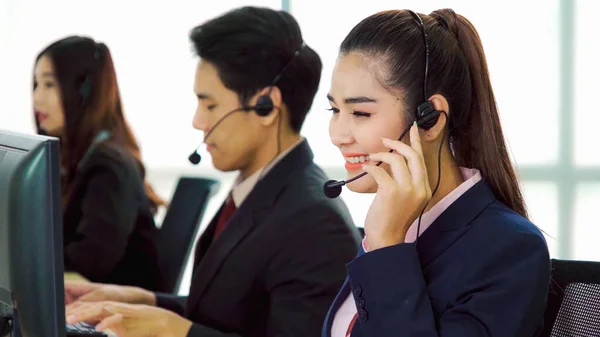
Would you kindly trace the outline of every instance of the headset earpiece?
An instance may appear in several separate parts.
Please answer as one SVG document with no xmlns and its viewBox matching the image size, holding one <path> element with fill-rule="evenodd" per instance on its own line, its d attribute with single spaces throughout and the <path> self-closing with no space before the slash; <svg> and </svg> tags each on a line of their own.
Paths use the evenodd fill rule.
<svg viewBox="0 0 600 337">
<path fill-rule="evenodd" d="M 419 105 L 417 109 L 417 125 L 423 129 L 428 130 L 432 128 L 437 122 L 438 118 L 441 113 L 441 111 L 435 109 L 432 103 L 428 101 Z"/>
<path fill-rule="evenodd" d="M 79 88 L 79 92 L 81 96 L 81 106 L 85 105 L 91 95 L 92 87 L 92 72 L 88 71 L 85 76 L 84 80 Z M 99 67 L 98 63 L 101 56 L 100 44 L 96 43 L 94 45 L 95 50 L 94 55 L 94 61 L 97 65 L 94 67 Z M 93 72 L 96 73 L 96 71 Z"/>
<path fill-rule="evenodd" d="M 280 71 L 273 80 L 269 90 L 267 94 L 258 97 L 256 105 L 252 108 L 259 116 L 263 117 L 268 116 L 275 107 L 273 102 L 269 95 L 274 86 L 278 83 L 282 76 L 288 68 L 292 65 L 294 60 L 299 56 L 301 52 L 306 46 L 303 41 L 301 45 L 294 53 L 294 54 L 290 60 Z"/>
<path fill-rule="evenodd" d="M 262 95 L 258 97 L 257 102 L 254 108 L 254 109 L 257 114 L 258 115 L 262 117 L 268 116 L 274 108 L 274 105 L 272 99 L 267 95 Z"/>
<path fill-rule="evenodd" d="M 91 86 L 92 88 L 91 77 L 89 73 L 85 76 L 85 78 L 83 82 L 80 87 L 80 92 L 82 103 L 82 105 L 84 105 L 88 99 L 91 93 Z"/>
</svg>

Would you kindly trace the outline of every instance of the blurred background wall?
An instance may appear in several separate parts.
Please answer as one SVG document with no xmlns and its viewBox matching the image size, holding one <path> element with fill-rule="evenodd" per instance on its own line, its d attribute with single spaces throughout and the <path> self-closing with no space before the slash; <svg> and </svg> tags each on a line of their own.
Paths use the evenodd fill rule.
<svg viewBox="0 0 600 337">
<path fill-rule="evenodd" d="M 40 49 L 55 40 L 70 34 L 89 35 L 106 43 L 113 54 L 126 115 L 141 145 L 150 180 L 164 198 L 170 199 L 179 176 L 207 176 L 222 180 L 221 190 L 209 205 L 201 226 L 206 226 L 226 195 L 235 175 L 216 172 L 208 159 L 196 168 L 187 161 L 188 154 L 202 141 L 202 134 L 190 126 L 197 101 L 192 90 L 196 60 L 188 41 L 188 33 L 191 28 L 234 7 L 245 5 L 263 6 L 290 11 L 300 23 L 306 42 L 319 53 L 324 63 L 321 86 L 302 132 L 313 148 L 317 162 L 335 179 L 344 177 L 343 159 L 329 140 L 328 131 L 329 114 L 326 95 L 340 42 L 354 25 L 368 15 L 384 9 L 409 8 L 425 14 L 439 8 L 450 7 L 473 22 L 482 38 L 506 136 L 517 165 L 532 219 L 546 233 L 553 258 L 600 260 L 600 219 L 595 212 L 600 208 L 600 151 L 597 147 L 600 110 L 598 103 L 600 68 L 598 48 L 600 0 L 540 0 L 489 2 L 470 0 L 394 0 L 347 1 L 299 0 L 212 1 L 170 0 L 140 1 L 104 0 L 0 0 L 0 128 L 27 133 L 34 133 L 31 97 L 33 61 Z M 361 226 L 373 196 L 343 192 L 342 197 L 350 208 L 356 224 Z M 189 274 L 181 288 L 188 289 Z"/>
</svg>

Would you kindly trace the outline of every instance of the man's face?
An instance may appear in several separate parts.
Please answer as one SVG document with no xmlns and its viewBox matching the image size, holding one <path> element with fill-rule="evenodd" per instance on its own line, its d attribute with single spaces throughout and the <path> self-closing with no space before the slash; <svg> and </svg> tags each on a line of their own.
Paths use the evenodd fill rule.
<svg viewBox="0 0 600 337">
<path fill-rule="evenodd" d="M 257 156 L 264 136 L 259 116 L 252 111 L 238 111 L 231 114 L 223 120 L 205 141 L 208 151 L 211 155 L 214 167 L 222 171 L 233 171 L 240 170 L 251 165 Z M 237 94 L 233 91 L 225 87 L 219 76 L 216 68 L 209 62 L 200 59 L 196 70 L 194 90 L 199 101 L 193 121 L 194 128 L 203 131 L 205 135 L 212 130 L 219 121 L 230 112 L 242 107 Z M 249 102 L 253 106 L 256 102 Z"/>
</svg>

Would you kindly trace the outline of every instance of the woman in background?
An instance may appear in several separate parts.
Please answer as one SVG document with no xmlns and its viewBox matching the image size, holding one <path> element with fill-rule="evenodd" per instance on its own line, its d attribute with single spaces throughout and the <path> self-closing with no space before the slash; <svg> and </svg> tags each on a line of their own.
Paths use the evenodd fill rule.
<svg viewBox="0 0 600 337">
<path fill-rule="evenodd" d="M 64 248 L 65 270 L 76 272 L 93 282 L 140 286 L 150 290 L 161 291 L 163 287 L 158 264 L 157 238 L 158 232 L 153 217 L 158 207 L 165 204 L 154 192 L 150 185 L 144 181 L 145 169 L 141 161 L 139 147 L 124 117 L 115 71 L 111 55 L 106 45 L 86 37 L 72 36 L 55 42 L 48 46 L 37 56 L 34 72 L 33 103 L 38 133 L 61 138 L 61 154 Z"/>
<path fill-rule="evenodd" d="M 446 8 L 424 16 L 405 10 L 384 11 L 370 16 L 355 26 L 342 43 L 328 96 L 333 114 L 330 125 L 331 139 L 345 158 L 349 178 L 367 171 L 366 175 L 346 186 L 356 193 L 376 193 L 364 223 L 366 235 L 360 255 L 347 265 L 348 279 L 330 309 L 323 331 L 323 337 L 369 336 L 472 337 L 535 336 L 542 326 L 550 275 L 550 259 L 544 236 L 530 221 L 515 172 L 507 151 L 481 41 L 473 25 L 463 17 Z"/>
</svg>

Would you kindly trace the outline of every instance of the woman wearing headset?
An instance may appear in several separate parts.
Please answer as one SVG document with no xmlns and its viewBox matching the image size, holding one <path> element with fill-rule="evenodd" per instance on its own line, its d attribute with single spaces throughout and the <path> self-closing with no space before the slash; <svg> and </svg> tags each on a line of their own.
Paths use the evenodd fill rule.
<svg viewBox="0 0 600 337">
<path fill-rule="evenodd" d="M 66 270 L 76 272 L 94 282 L 134 285 L 157 291 L 164 290 L 158 267 L 157 233 L 153 217 L 156 208 L 164 203 L 144 180 L 145 170 L 140 158 L 139 147 L 124 117 L 112 58 L 107 46 L 85 37 L 72 36 L 57 41 L 46 47 L 37 57 L 34 72 L 33 102 L 38 133 L 59 137 L 61 141 L 61 157 L 63 205 L 64 261 Z"/>
<path fill-rule="evenodd" d="M 323 330 L 323 337 L 390 336 L 534 336 L 541 327 L 550 275 L 550 261 L 546 242 L 539 230 L 529 221 L 517 178 L 507 152 L 481 41 L 473 25 L 463 17 L 446 8 L 424 16 L 405 10 L 384 11 L 366 18 L 352 30 L 342 43 L 328 96 L 333 114 L 330 125 L 330 137 L 345 158 L 349 178 L 365 172 L 366 176 L 349 183 L 348 188 L 357 193 L 377 193 L 365 221 L 366 234 L 361 252 L 347 267 L 348 278 L 328 314 Z"/>
</svg>

